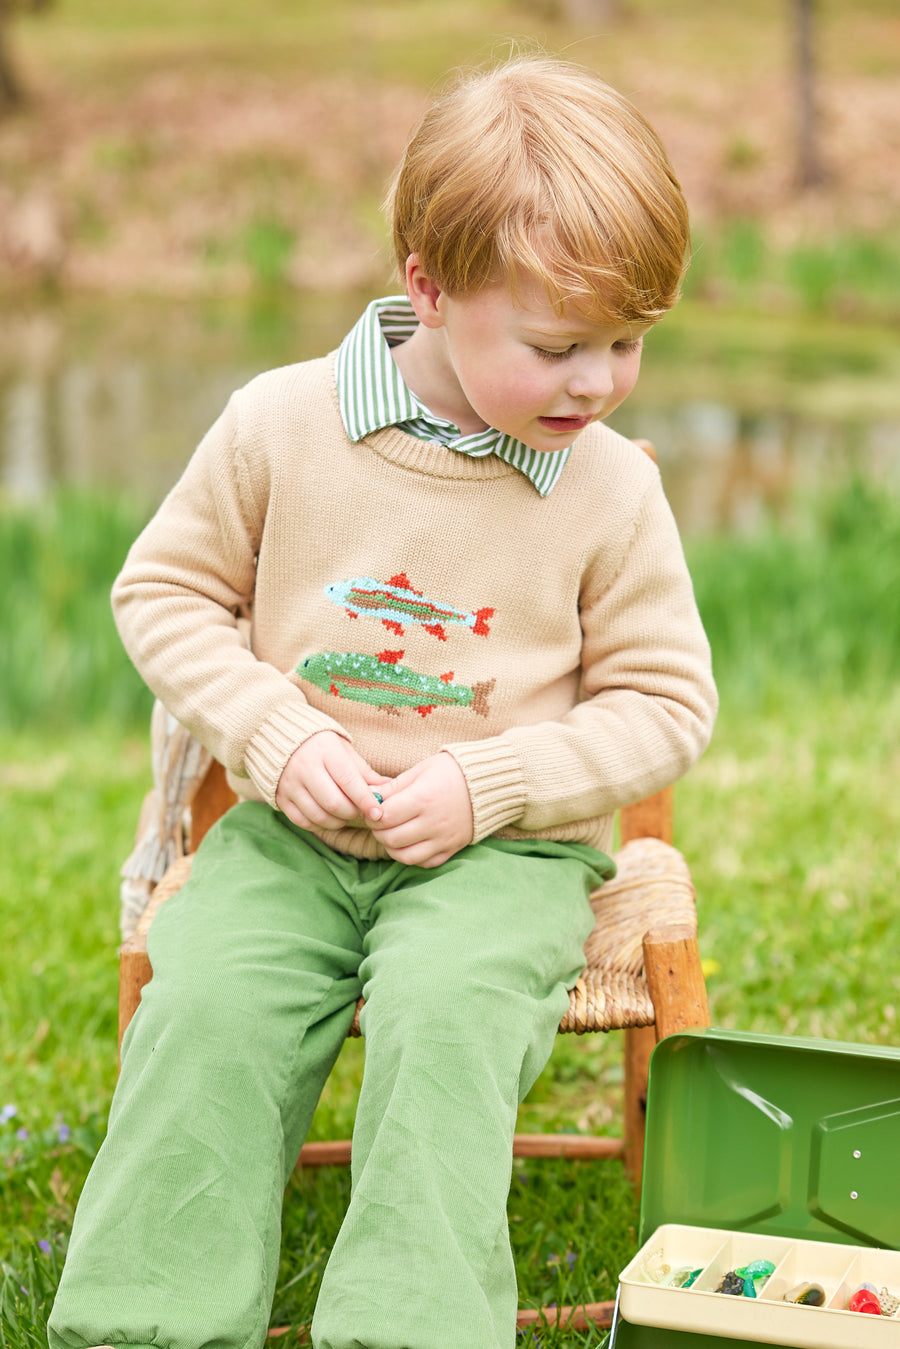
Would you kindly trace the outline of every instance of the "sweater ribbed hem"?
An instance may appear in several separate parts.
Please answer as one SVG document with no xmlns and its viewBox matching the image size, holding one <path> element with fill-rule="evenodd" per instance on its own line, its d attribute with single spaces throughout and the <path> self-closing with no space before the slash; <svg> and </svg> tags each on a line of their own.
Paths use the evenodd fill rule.
<svg viewBox="0 0 900 1349">
<path fill-rule="evenodd" d="M 247 745 L 244 762 L 247 773 L 268 804 L 276 808 L 275 796 L 280 779 L 288 760 L 297 748 L 309 737 L 323 730 L 333 730 L 347 740 L 351 739 L 347 732 L 332 718 L 307 704 L 299 702 L 279 708 L 269 716 Z"/>
<path fill-rule="evenodd" d="M 479 842 L 520 817 L 526 803 L 524 772 L 518 756 L 508 743 L 499 736 L 479 741 L 446 745 L 441 748 L 453 756 L 465 776 L 473 809 L 474 827 L 473 842 Z"/>
</svg>

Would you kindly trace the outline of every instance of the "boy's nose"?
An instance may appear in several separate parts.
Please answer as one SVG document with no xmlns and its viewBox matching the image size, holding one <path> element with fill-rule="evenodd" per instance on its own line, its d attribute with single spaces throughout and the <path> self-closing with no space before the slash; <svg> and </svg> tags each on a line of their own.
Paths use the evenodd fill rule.
<svg viewBox="0 0 900 1349">
<path fill-rule="evenodd" d="M 614 384 L 611 364 L 607 358 L 595 356 L 579 364 L 578 368 L 572 370 L 568 384 L 567 391 L 572 397 L 585 398 L 598 401 L 608 397 L 613 390 Z"/>
</svg>

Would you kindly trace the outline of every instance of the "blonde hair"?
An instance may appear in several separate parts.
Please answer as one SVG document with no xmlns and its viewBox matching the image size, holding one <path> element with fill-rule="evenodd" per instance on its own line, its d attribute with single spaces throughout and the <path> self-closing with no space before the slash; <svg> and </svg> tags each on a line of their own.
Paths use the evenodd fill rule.
<svg viewBox="0 0 900 1349">
<path fill-rule="evenodd" d="M 677 301 L 689 251 L 688 215 L 681 188 L 656 133 L 631 103 L 589 70 L 554 58 L 525 56 L 459 81 L 433 103 L 411 135 L 388 198 L 396 257 L 402 276 L 408 256 L 416 252 L 427 276 L 449 294 L 467 293 L 504 279 L 514 288 L 524 274 L 541 280 L 555 305 L 573 304 L 595 317 L 638 324 L 656 321 Z"/>
</svg>

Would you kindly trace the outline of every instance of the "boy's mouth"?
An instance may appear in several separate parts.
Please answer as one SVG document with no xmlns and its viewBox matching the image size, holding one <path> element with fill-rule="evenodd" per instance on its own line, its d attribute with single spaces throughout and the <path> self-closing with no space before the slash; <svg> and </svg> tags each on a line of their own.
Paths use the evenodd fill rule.
<svg viewBox="0 0 900 1349">
<path fill-rule="evenodd" d="M 565 417 L 553 416 L 541 416 L 538 420 L 544 428 L 550 431 L 571 434 L 576 434 L 585 428 L 594 418 L 590 416 L 569 416 Z"/>
</svg>

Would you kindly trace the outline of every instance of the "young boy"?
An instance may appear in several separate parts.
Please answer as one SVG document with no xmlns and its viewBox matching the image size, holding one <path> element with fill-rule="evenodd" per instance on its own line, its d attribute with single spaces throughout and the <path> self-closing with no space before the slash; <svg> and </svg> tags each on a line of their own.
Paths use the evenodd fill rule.
<svg viewBox="0 0 900 1349">
<path fill-rule="evenodd" d="M 277 1272 L 282 1191 L 362 992 L 366 1065 L 354 1134 L 352 1199 L 323 1280 L 312 1332 L 317 1349 L 511 1349 L 517 1299 L 505 1214 L 516 1108 L 547 1060 L 593 921 L 587 896 L 610 874 L 612 812 L 678 778 L 706 747 L 716 710 L 708 651 L 674 523 L 650 459 L 602 423 L 636 383 L 642 338 L 677 299 L 689 241 L 683 196 L 655 135 L 628 103 L 588 72 L 550 59 L 518 60 L 455 86 L 426 115 L 409 144 L 393 190 L 394 240 L 408 295 L 374 303 L 333 356 L 267 373 L 236 394 L 131 552 L 114 589 L 114 608 L 126 648 L 155 694 L 226 765 L 241 799 L 202 844 L 189 883 L 161 909 L 149 937 L 154 976 L 128 1033 L 108 1134 L 82 1196 L 49 1335 L 53 1349 L 103 1343 L 171 1349 L 263 1345 Z M 252 603 L 252 635 L 242 639 L 234 614 Z"/>
</svg>

